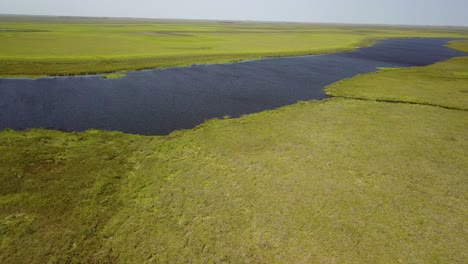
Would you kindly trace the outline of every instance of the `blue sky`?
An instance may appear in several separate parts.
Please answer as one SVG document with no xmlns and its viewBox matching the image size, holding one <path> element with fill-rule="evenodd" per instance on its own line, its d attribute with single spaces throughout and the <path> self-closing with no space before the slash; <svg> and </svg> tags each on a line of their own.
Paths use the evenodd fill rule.
<svg viewBox="0 0 468 264">
<path fill-rule="evenodd" d="M 468 26 L 468 0 L 394 0 L 390 1 L 380 0 L 224 0 L 93 0 L 0 0 L 0 14 L 24 14 L 47 15 L 84 16 L 106 16 L 129 17 L 205 19 L 234 20 L 283 21 L 312 22 L 324 22 L 382 24 L 434 25 L 461 25 Z"/>
</svg>

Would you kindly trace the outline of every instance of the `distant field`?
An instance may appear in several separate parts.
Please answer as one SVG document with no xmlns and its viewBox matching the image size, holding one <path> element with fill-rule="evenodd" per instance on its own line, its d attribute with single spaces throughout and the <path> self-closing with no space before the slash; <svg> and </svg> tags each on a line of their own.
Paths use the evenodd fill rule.
<svg viewBox="0 0 468 264">
<path fill-rule="evenodd" d="M 468 74 L 468 57 L 453 58 L 447 62 L 442 62 L 429 66 L 387 70 L 380 72 L 360 75 L 350 79 L 341 81 L 325 88 L 328 95 L 350 98 L 358 98 L 397 102 L 417 103 L 457 109 L 468 110 L 468 88 L 467 84 Z"/>
<path fill-rule="evenodd" d="M 448 44 L 449 47 L 458 50 L 463 51 L 468 53 L 468 40 L 461 40 L 457 41 L 453 41 Z"/>
<path fill-rule="evenodd" d="M 18 132 L 6 130 L 0 133 L 0 263 L 6 263 L 188 263 L 468 263 L 468 257 L 468 192 L 468 110 L 468 75 L 464 74 L 468 66 L 467 58 L 457 58 L 434 65 L 366 74 L 327 87 L 329 94 L 345 97 L 302 103 L 235 119 L 212 120 L 194 129 L 175 132 L 165 137 L 147 137 L 100 131 L 73 133 L 43 130 Z M 466 49 L 466 43 L 451 43 L 455 48 Z"/>
<path fill-rule="evenodd" d="M 255 23 L 251 22 L 235 23 L 204 21 L 153 20 L 131 19 L 107 19 L 0 16 L 0 76 L 25 76 L 62 75 L 111 72 L 160 67 L 180 66 L 198 63 L 215 63 L 267 57 L 327 53 L 352 49 L 370 44 L 373 40 L 392 37 L 468 37 L 468 28 L 446 28 L 363 26 L 279 23 Z"/>
</svg>

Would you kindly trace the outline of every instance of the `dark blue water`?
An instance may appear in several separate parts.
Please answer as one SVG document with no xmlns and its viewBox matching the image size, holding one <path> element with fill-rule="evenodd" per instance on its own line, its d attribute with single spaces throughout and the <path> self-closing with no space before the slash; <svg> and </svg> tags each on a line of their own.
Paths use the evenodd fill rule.
<svg viewBox="0 0 468 264">
<path fill-rule="evenodd" d="M 126 77 L 118 79 L 104 79 L 99 76 L 87 76 L 32 79 L 0 79 L 0 129 L 11 128 L 19 130 L 31 128 L 41 128 L 58 129 L 69 131 L 83 131 L 91 128 L 149 135 L 163 135 L 179 129 L 191 128 L 211 118 L 226 116 L 237 117 L 243 114 L 253 113 L 294 103 L 300 100 L 325 99 L 323 87 L 342 79 L 351 77 L 357 74 L 376 71 L 376 67 L 401 67 L 426 65 L 467 54 L 444 47 L 449 39 L 393 39 L 383 41 L 371 47 L 342 53 L 314 56 L 269 59 L 229 64 L 207 65 L 197 65 L 189 67 L 148 70 L 128 73 Z"/>
</svg>

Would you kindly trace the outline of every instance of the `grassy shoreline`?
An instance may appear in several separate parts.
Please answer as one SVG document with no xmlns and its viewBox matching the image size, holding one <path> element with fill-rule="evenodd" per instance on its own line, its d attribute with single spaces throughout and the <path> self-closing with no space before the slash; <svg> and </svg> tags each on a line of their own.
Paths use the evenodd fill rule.
<svg viewBox="0 0 468 264">
<path fill-rule="evenodd" d="M 361 44 L 355 47 L 330 50 L 325 50 L 314 52 L 293 52 L 258 54 L 241 54 L 219 55 L 207 55 L 193 56 L 180 58 L 176 56 L 172 57 L 142 58 L 128 58 L 121 61 L 114 61 L 110 63 L 106 61 L 94 60 L 57 60 L 51 59 L 34 61 L 30 59 L 25 59 L 9 61 L 0 59 L 0 78 L 24 78 L 33 79 L 47 77 L 78 76 L 83 75 L 97 75 L 101 74 L 110 75 L 135 71 L 184 67 L 189 67 L 196 64 L 218 64 L 235 63 L 253 60 L 258 60 L 274 58 L 295 57 L 319 55 L 350 51 L 360 48 L 369 47 L 385 39 L 398 38 L 403 37 L 375 37 L 377 38 L 363 40 Z M 14 70 L 8 69 L 9 74 L 1 74 L 2 67 L 9 68 L 11 64 L 15 69 Z M 44 74 L 44 66 L 47 70 L 48 65 L 53 65 L 54 70 Z M 397 68 L 381 68 L 381 70 L 391 70 Z M 22 74 L 23 69 L 30 72 L 27 74 Z M 93 70 L 82 70 L 96 66 Z M 60 65 L 60 70 L 57 70 L 58 65 Z"/>
<path fill-rule="evenodd" d="M 468 56 L 455 58 L 424 67 L 413 67 L 387 70 L 359 75 L 352 78 L 340 81 L 325 88 L 325 92 L 330 96 L 347 98 L 406 103 L 432 105 L 451 109 L 468 110 L 468 99 L 466 83 L 468 76 L 468 72 L 466 68 L 468 64 Z"/>
</svg>

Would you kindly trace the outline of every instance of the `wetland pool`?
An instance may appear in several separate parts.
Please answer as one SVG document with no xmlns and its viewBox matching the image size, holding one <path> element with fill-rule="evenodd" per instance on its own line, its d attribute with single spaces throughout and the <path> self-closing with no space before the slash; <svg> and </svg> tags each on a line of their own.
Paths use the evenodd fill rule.
<svg viewBox="0 0 468 264">
<path fill-rule="evenodd" d="M 145 135 L 166 135 L 175 130 L 192 128 L 211 118 L 236 117 L 296 103 L 297 101 L 318 100 L 328 98 L 322 89 L 331 83 L 360 74 L 377 71 L 377 67 L 399 67 L 422 66 L 468 54 L 447 48 L 444 44 L 453 39 L 433 38 L 384 39 L 371 47 L 358 49 L 353 51 L 311 56 L 274 58 L 225 64 L 197 65 L 186 67 L 147 70 L 128 72 L 125 77 L 114 79 L 105 79 L 100 76 L 49 77 L 36 79 L 0 79 L 0 129 L 10 128 L 17 130 L 32 128 L 57 129 L 67 131 L 81 131 L 93 128 Z"/>
</svg>

